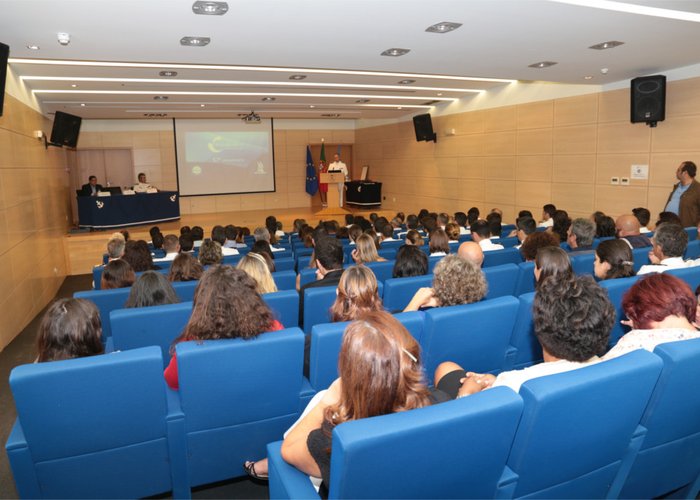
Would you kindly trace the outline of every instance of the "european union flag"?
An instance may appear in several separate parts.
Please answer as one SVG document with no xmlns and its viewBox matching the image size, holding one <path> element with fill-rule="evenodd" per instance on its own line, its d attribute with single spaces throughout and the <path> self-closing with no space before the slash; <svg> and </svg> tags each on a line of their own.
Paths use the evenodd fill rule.
<svg viewBox="0 0 700 500">
<path fill-rule="evenodd" d="M 318 189 L 318 180 L 316 174 L 316 170 L 314 166 L 310 148 L 307 144 L 306 163 L 306 191 L 309 195 L 313 196 L 317 193 Z"/>
</svg>

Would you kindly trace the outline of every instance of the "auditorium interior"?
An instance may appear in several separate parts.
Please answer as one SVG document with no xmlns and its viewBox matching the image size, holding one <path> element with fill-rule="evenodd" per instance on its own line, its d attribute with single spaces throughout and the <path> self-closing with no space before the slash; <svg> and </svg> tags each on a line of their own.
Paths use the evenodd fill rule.
<svg viewBox="0 0 700 500">
<path fill-rule="evenodd" d="M 93 267 L 100 264 L 111 229 L 81 229 L 76 192 L 93 175 L 116 186 L 130 185 L 142 171 L 160 191 L 179 192 L 179 219 L 158 223 L 164 233 L 178 233 L 181 226 L 202 226 L 207 233 L 215 224 L 261 227 L 267 215 L 275 215 L 287 232 L 298 217 L 314 223 L 343 215 L 324 215 L 320 197 L 306 193 L 308 147 L 317 166 L 322 145 L 329 162 L 337 151 L 347 163 L 350 179 L 359 179 L 364 166 L 370 180 L 381 183 L 381 206 L 345 206 L 353 214 L 376 212 L 389 218 L 398 212 L 415 213 L 424 208 L 437 212 L 502 209 L 504 223 L 513 224 L 520 210 L 529 210 L 538 218 L 547 202 L 567 210 L 570 217 L 588 217 L 597 210 L 614 217 L 645 206 L 655 215 L 663 211 L 680 162 L 700 159 L 700 2 L 657 0 L 592 1 L 552 0 L 391 1 L 383 0 L 286 2 L 279 0 L 200 2 L 192 0 L 100 1 L 4 0 L 0 17 L 0 42 L 10 47 L 3 104 L 0 108 L 0 352 L 0 439 L 5 443 L 17 416 L 7 378 L 14 367 L 34 361 L 36 327 L 51 301 L 91 287 Z M 214 191 L 183 196 L 183 158 L 174 128 L 179 123 L 226 119 L 238 123 L 252 115 L 271 125 L 272 187 L 255 192 Z M 663 75 L 662 116 L 657 120 L 634 119 L 634 78 Z M 267 486 L 243 478 L 193 491 L 193 497 L 267 498 Z M 83 118 L 75 148 L 51 144 L 49 137 L 58 111 Z M 6 454 L 0 454 L 0 498 L 18 497 Z M 435 140 L 417 140 L 413 116 L 429 113 Z M 150 223 L 128 227 L 132 238 L 149 240 Z M 261 126 L 245 123 L 246 131 Z"/>
</svg>

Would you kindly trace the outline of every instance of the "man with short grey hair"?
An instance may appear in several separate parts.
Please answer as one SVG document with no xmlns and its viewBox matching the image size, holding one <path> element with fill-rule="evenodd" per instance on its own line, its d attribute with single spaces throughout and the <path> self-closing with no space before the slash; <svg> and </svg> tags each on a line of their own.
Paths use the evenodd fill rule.
<svg viewBox="0 0 700 500">
<path fill-rule="evenodd" d="M 112 234 L 107 244 L 107 252 L 109 261 L 120 259 L 123 256 L 125 248 L 125 238 L 121 233 L 117 232 Z"/>
<path fill-rule="evenodd" d="M 637 273 L 639 275 L 657 272 L 664 272 L 670 269 L 697 266 L 700 262 L 699 258 L 697 262 L 692 260 L 686 261 L 683 260 L 683 256 L 687 247 L 688 241 L 688 235 L 684 229 L 678 224 L 666 223 L 658 225 L 652 239 L 652 249 L 649 253 L 649 259 L 651 264 L 642 266 Z"/>
<path fill-rule="evenodd" d="M 596 232 L 596 227 L 595 223 L 588 219 L 582 218 L 577 218 L 573 220 L 571 225 L 568 230 L 568 236 L 567 241 L 572 253 L 576 252 L 593 251 L 593 242 Z"/>
</svg>

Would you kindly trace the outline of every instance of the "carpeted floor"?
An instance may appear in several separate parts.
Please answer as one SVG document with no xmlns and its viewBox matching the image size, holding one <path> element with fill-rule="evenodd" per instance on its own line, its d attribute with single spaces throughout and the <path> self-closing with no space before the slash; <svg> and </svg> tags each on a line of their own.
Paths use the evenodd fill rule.
<svg viewBox="0 0 700 500">
<path fill-rule="evenodd" d="M 15 409 L 8 382 L 10 372 L 15 366 L 33 362 L 36 356 L 35 341 L 37 329 L 43 315 L 43 310 L 0 354 L 0 426 L 0 440 L 4 446 L 16 417 Z M 244 478 L 234 480 L 197 488 L 192 493 L 193 498 L 200 499 L 210 498 L 263 499 L 269 497 L 267 485 Z M 17 498 L 17 494 L 6 454 L 3 451 L 0 455 L 0 499 Z M 55 298 L 71 297 L 75 291 L 87 290 L 91 287 L 92 275 L 81 275 L 67 277 Z"/>
</svg>

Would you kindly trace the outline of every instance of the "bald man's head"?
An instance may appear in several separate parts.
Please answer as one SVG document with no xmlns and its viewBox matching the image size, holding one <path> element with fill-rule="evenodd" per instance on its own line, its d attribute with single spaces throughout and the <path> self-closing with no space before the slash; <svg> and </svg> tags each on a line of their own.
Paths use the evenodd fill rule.
<svg viewBox="0 0 700 500">
<path fill-rule="evenodd" d="M 458 256 L 466 260 L 468 260 L 480 267 L 482 264 L 484 259 L 484 255 L 482 250 L 479 244 L 473 241 L 469 241 L 461 244 L 458 249 Z"/>
<path fill-rule="evenodd" d="M 640 224 L 638 219 L 634 215 L 630 214 L 625 214 L 618 217 L 616 221 L 616 228 L 618 237 L 632 236 L 640 234 Z"/>
</svg>

